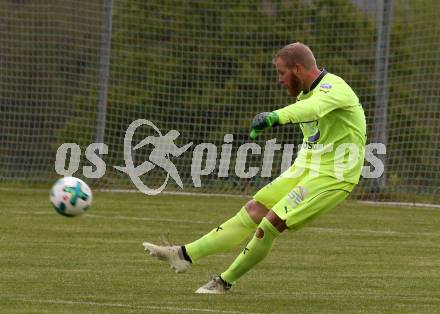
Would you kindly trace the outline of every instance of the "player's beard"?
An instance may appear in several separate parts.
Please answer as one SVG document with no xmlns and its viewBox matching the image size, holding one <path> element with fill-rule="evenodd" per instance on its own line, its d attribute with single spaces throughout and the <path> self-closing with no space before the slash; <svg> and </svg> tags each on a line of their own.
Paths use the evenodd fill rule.
<svg viewBox="0 0 440 314">
<path fill-rule="evenodd" d="M 290 79 L 290 83 L 288 87 L 288 91 L 289 95 L 296 98 L 303 89 L 303 82 L 292 72 L 291 71 Z"/>
</svg>

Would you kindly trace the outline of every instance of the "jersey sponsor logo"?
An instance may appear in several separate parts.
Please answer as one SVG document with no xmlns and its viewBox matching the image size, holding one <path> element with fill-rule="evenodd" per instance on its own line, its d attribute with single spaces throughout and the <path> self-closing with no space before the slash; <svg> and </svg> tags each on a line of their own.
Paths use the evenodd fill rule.
<svg viewBox="0 0 440 314">
<path fill-rule="evenodd" d="M 304 143 L 300 144 L 301 149 L 310 150 L 320 150 L 326 145 L 322 144 L 307 142 L 302 142 Z"/>
<path fill-rule="evenodd" d="M 325 92 L 325 93 L 329 92 L 332 87 L 333 86 L 329 83 L 324 83 L 320 85 L 320 91 Z"/>
</svg>

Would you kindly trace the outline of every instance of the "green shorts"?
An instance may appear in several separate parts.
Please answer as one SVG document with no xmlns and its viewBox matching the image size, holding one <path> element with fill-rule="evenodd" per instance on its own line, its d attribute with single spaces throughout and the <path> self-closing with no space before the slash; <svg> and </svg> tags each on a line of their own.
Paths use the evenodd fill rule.
<svg viewBox="0 0 440 314">
<path fill-rule="evenodd" d="M 311 175 L 307 169 L 300 175 L 295 175 L 295 171 L 299 170 L 292 166 L 273 181 L 257 192 L 254 196 L 254 200 L 268 208 L 273 210 L 286 224 L 289 229 L 297 229 L 305 223 L 325 212 L 335 207 L 345 200 L 353 189 L 355 184 L 337 180 L 337 179 L 327 175 L 319 175 L 315 174 Z"/>
</svg>

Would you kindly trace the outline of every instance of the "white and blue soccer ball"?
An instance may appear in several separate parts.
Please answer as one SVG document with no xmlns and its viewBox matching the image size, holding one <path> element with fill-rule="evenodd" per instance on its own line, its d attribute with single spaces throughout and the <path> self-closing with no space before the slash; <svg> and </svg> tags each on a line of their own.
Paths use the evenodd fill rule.
<svg viewBox="0 0 440 314">
<path fill-rule="evenodd" d="M 50 195 L 50 200 L 56 212 L 63 216 L 72 217 L 84 214 L 89 208 L 92 202 L 92 192 L 89 186 L 83 180 L 73 177 L 65 177 L 56 181 L 51 190 Z"/>
</svg>

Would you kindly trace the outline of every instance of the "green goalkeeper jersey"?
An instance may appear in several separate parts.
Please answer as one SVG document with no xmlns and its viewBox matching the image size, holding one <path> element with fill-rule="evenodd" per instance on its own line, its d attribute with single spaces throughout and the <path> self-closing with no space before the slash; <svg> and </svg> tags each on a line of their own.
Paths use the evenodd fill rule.
<svg viewBox="0 0 440 314">
<path fill-rule="evenodd" d="M 348 84 L 341 78 L 323 70 L 320 76 L 316 79 L 307 93 L 302 92 L 298 95 L 296 103 L 275 111 L 279 115 L 279 124 L 299 123 L 304 136 L 301 148 L 294 163 L 296 167 L 313 170 L 317 175 L 322 174 L 331 176 L 340 180 L 356 184 L 359 180 L 364 161 L 366 138 L 366 125 L 364 112 L 357 96 Z"/>
</svg>

